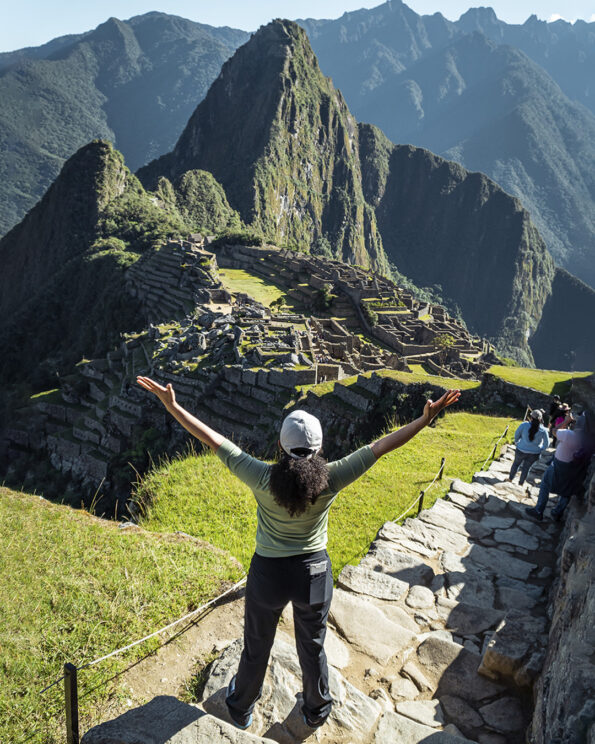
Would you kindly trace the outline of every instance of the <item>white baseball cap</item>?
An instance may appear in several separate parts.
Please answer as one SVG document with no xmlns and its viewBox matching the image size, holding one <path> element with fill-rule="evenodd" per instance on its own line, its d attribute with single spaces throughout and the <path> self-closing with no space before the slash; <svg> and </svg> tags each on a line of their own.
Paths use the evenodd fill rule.
<svg viewBox="0 0 595 744">
<path fill-rule="evenodd" d="M 282 425 L 280 435 L 280 443 L 283 450 L 290 456 L 296 459 L 303 455 L 294 453 L 294 450 L 310 450 L 310 453 L 304 456 L 310 457 L 318 451 L 322 444 L 322 430 L 320 422 L 316 417 L 302 410 L 295 410 L 286 417 Z"/>
</svg>

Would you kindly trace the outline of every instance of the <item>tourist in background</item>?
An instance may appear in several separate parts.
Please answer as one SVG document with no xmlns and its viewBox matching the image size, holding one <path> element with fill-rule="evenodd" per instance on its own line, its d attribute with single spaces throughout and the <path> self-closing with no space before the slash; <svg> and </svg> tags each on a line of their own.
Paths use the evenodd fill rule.
<svg viewBox="0 0 595 744">
<path fill-rule="evenodd" d="M 303 678 L 303 698 L 302 713 L 306 724 L 313 729 L 323 725 L 330 713 L 332 705 L 324 643 L 333 587 L 332 567 L 326 550 L 328 512 L 339 491 L 356 480 L 382 456 L 403 445 L 429 424 L 438 413 L 458 400 L 461 391 L 451 389 L 435 402 L 427 400 L 421 416 L 412 422 L 339 460 L 328 463 L 321 457 L 322 432 L 319 420 L 305 411 L 294 411 L 285 418 L 279 436 L 280 459 L 273 465 L 254 458 L 185 410 L 177 403 L 171 383 L 164 387 L 147 377 L 137 377 L 138 384 L 157 396 L 171 415 L 194 436 L 211 448 L 230 470 L 252 489 L 257 503 L 256 549 L 251 562 L 246 588 L 244 628 L 244 645 L 237 673 L 229 683 L 226 700 L 230 716 L 237 727 L 244 729 L 251 725 L 255 703 L 259 699 L 278 622 L 285 605 L 292 602 L 297 650 Z"/>
<path fill-rule="evenodd" d="M 529 421 L 522 422 L 517 429 L 514 436 L 516 448 L 515 457 L 509 475 L 509 480 L 512 481 L 520 467 L 520 476 L 519 485 L 523 485 L 526 479 L 530 468 L 540 455 L 549 446 L 549 439 L 547 430 L 543 424 L 543 416 L 541 410 L 537 409 L 531 412 Z"/>
<path fill-rule="evenodd" d="M 560 519 L 572 495 L 580 492 L 588 463 L 595 450 L 595 429 L 592 414 L 588 413 L 583 413 L 575 419 L 569 409 L 563 423 L 557 428 L 558 445 L 552 462 L 543 475 L 536 507 L 524 509 L 528 515 L 541 521 L 551 492 L 558 494 L 558 502 L 550 514 L 556 522 Z"/>
</svg>

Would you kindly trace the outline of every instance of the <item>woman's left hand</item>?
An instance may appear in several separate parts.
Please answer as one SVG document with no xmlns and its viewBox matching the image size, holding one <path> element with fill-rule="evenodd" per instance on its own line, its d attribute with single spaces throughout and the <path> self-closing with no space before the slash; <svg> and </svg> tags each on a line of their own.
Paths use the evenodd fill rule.
<svg viewBox="0 0 595 744">
<path fill-rule="evenodd" d="M 147 377 L 137 376 L 137 383 L 142 387 L 157 396 L 159 399 L 168 410 L 172 408 L 176 404 L 175 393 L 170 382 L 166 388 Z"/>
<path fill-rule="evenodd" d="M 437 401 L 428 400 L 425 405 L 423 414 L 428 425 L 435 417 L 440 412 L 447 407 L 457 402 L 460 396 L 461 392 L 459 389 L 452 389 L 443 394 Z"/>
</svg>

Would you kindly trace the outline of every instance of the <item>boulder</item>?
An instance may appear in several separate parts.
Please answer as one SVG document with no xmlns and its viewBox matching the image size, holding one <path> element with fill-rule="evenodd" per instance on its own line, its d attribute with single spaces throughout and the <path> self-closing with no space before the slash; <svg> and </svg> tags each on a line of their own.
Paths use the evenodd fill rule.
<svg viewBox="0 0 595 744">
<path fill-rule="evenodd" d="M 479 712 L 488 726 L 499 733 L 508 734 L 523 732 L 527 723 L 520 704 L 516 698 L 509 697 L 499 699 L 480 708 Z"/>
<path fill-rule="evenodd" d="M 440 728 L 444 723 L 444 717 L 439 700 L 435 700 L 411 701 L 405 701 L 396 703 L 396 711 L 401 714 L 417 722 L 433 728 Z"/>
<path fill-rule="evenodd" d="M 441 695 L 440 701 L 447 718 L 451 721 L 467 736 L 473 736 L 475 730 L 483 726 L 483 719 L 476 710 L 460 697 L 455 695 Z"/>
<path fill-rule="evenodd" d="M 383 664 L 387 664 L 391 658 L 400 653 L 412 645 L 415 639 L 415 634 L 389 619 L 377 606 L 367 599 L 352 594 L 339 589 L 335 591 L 329 614 L 330 620 L 338 629 L 343 637 L 361 651 Z"/>
<path fill-rule="evenodd" d="M 423 742 L 429 744 L 474 744 L 469 740 L 458 737 L 444 731 L 438 731 L 434 728 L 418 723 L 398 713 L 385 712 L 381 719 L 371 744 L 385 744 L 389 742 L 397 744 L 419 744 Z"/>
<path fill-rule="evenodd" d="M 529 659 L 534 652 L 539 650 L 547 641 L 545 625 L 545 620 L 528 615 L 516 610 L 511 610 L 506 615 L 490 639 L 484 652 L 479 672 L 489 677 L 497 679 L 502 678 L 514 682 L 517 673 Z"/>
<path fill-rule="evenodd" d="M 457 643 L 431 635 L 422 642 L 418 648 L 416 661 L 426 678 L 431 681 L 439 698 L 444 694 L 458 695 L 464 689 L 468 700 L 480 702 L 492 697 L 504 690 L 503 686 L 495 683 L 478 674 L 478 668 L 481 660 L 479 656 L 469 651 Z"/>
<path fill-rule="evenodd" d="M 433 569 L 420 559 L 399 551 L 388 546 L 387 541 L 375 541 L 371 546 L 370 551 L 361 561 L 360 566 L 385 573 L 409 584 L 418 584 L 429 585 L 434 575 Z"/>
<path fill-rule="evenodd" d="M 337 582 L 339 587 L 361 594 L 388 600 L 398 600 L 409 590 L 409 584 L 399 579 L 384 573 L 376 571 L 361 565 L 357 566 L 346 565 L 339 575 Z"/>
</svg>

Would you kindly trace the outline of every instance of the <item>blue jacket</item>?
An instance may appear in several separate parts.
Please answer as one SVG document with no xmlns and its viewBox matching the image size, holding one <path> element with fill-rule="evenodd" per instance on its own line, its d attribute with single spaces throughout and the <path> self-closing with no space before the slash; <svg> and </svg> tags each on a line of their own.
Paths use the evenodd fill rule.
<svg viewBox="0 0 595 744">
<path fill-rule="evenodd" d="M 515 442 L 518 448 L 521 452 L 539 454 L 549 446 L 549 439 L 547 429 L 541 424 L 532 441 L 529 438 L 530 422 L 523 422 L 517 429 L 515 433 Z"/>
</svg>

